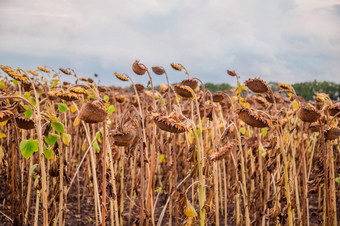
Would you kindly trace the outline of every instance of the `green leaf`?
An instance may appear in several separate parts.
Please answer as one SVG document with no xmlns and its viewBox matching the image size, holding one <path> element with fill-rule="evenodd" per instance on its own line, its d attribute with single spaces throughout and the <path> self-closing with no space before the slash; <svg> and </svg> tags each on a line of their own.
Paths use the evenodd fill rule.
<svg viewBox="0 0 340 226">
<path fill-rule="evenodd" d="M 69 108 L 68 108 L 66 104 L 62 103 L 58 103 L 58 110 L 62 113 L 66 112 Z"/>
<path fill-rule="evenodd" d="M 37 164 L 35 164 L 31 166 L 30 169 L 31 172 L 34 173 L 35 168 L 39 165 Z"/>
<path fill-rule="evenodd" d="M 107 109 L 107 110 L 109 114 L 109 116 L 115 111 L 115 107 L 112 105 L 110 105 Z"/>
<path fill-rule="evenodd" d="M 162 154 L 160 155 L 159 156 L 159 162 L 162 163 L 166 162 L 165 157 L 166 156 Z"/>
<path fill-rule="evenodd" d="M 30 96 L 29 101 L 33 106 L 34 104 L 35 106 L 36 102 L 35 98 L 31 97 Z"/>
<path fill-rule="evenodd" d="M 197 129 L 196 132 L 197 136 L 200 137 L 201 135 L 200 129 Z"/>
<path fill-rule="evenodd" d="M 21 152 L 26 159 L 29 159 L 34 152 L 38 152 L 39 148 L 38 147 L 38 140 L 33 140 L 32 138 L 29 140 L 22 140 L 19 146 Z"/>
<path fill-rule="evenodd" d="M 108 102 L 109 100 L 109 96 L 107 95 L 105 95 L 104 98 L 103 98 L 105 102 Z"/>
<path fill-rule="evenodd" d="M 52 147 L 48 148 L 45 146 L 44 147 L 44 151 L 43 149 L 45 157 L 48 161 L 49 160 L 52 158 L 53 154 L 53 148 Z"/>
<path fill-rule="evenodd" d="M 16 80 L 12 80 L 13 84 L 17 86 L 18 85 L 18 81 Z"/>
<path fill-rule="evenodd" d="M 266 136 L 267 132 L 268 132 L 268 128 L 262 128 L 261 131 L 262 135 L 265 136 Z"/>
<path fill-rule="evenodd" d="M 339 176 L 336 178 L 335 179 L 336 183 L 340 184 L 340 173 Z"/>
<path fill-rule="evenodd" d="M 45 137 L 45 141 L 48 145 L 52 147 L 60 137 L 59 135 L 55 134 L 48 134 L 48 137 Z"/>
<path fill-rule="evenodd" d="M 62 123 L 55 121 L 54 120 L 51 124 L 51 127 L 58 132 L 63 133 L 64 133 L 64 125 Z"/>
<path fill-rule="evenodd" d="M 100 150 L 100 148 L 98 144 L 97 140 L 95 140 L 92 145 L 96 150 L 98 154 Z"/>
<path fill-rule="evenodd" d="M 0 83 L 0 89 L 6 88 L 7 86 L 7 85 L 4 80 L 1 80 Z"/>
<path fill-rule="evenodd" d="M 63 133 L 62 136 L 62 140 L 65 145 L 69 146 L 69 143 L 71 139 L 71 135 L 69 134 Z"/>
<path fill-rule="evenodd" d="M 99 130 L 96 134 L 96 139 L 97 139 L 100 144 L 101 142 L 101 134 Z"/>
<path fill-rule="evenodd" d="M 25 92 L 23 96 L 24 97 L 27 99 L 28 98 L 32 95 L 31 94 L 30 92 Z"/>
<path fill-rule="evenodd" d="M 240 130 L 239 130 L 242 135 L 244 135 L 246 131 L 247 130 L 243 127 L 241 127 Z"/>
<path fill-rule="evenodd" d="M 31 119 L 32 113 L 32 112 L 30 108 L 27 108 L 25 112 L 24 113 L 25 117 L 29 119 L 30 117 Z"/>
</svg>

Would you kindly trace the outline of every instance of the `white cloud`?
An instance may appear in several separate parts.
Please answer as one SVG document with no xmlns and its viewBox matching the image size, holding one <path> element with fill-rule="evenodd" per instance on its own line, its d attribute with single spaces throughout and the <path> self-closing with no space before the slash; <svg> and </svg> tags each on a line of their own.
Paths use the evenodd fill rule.
<svg viewBox="0 0 340 226">
<path fill-rule="evenodd" d="M 135 59 L 139 59 L 148 66 L 161 65 L 168 69 L 172 82 L 177 82 L 184 77 L 183 73 L 179 73 L 171 70 L 169 63 L 174 61 L 184 64 L 192 74 L 199 77 L 204 81 L 235 83 L 232 79 L 226 76 L 226 69 L 233 69 L 240 73 L 243 79 L 250 77 L 259 76 L 268 81 L 297 82 L 315 79 L 339 82 L 340 36 L 337 20 L 339 16 L 339 1 L 298 0 L 248 1 L 199 0 L 177 1 L 154 0 L 140 1 L 65 1 L 4 1 L 0 5 L 0 50 L 0 64 L 24 65 L 35 67 L 38 60 L 46 64 L 72 67 L 81 73 L 90 75 L 97 72 L 106 76 L 103 81 L 120 84 L 111 78 L 114 71 L 131 73 L 131 64 Z M 165 80 L 155 77 L 156 83 Z M 20 61 L 15 61 L 15 56 L 20 56 Z M 14 55 L 9 59 L 6 55 Z M 144 79 L 136 77 L 137 81 Z"/>
</svg>

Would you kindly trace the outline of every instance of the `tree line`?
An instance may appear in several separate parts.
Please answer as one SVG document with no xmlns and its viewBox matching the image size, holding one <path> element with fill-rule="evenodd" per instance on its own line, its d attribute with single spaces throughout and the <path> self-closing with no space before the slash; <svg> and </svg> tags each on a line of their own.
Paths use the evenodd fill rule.
<svg viewBox="0 0 340 226">
<path fill-rule="evenodd" d="M 307 101 L 313 100 L 317 92 L 318 93 L 324 93 L 328 94 L 331 99 L 335 101 L 339 101 L 340 99 L 340 83 L 331 82 L 327 81 L 321 81 L 321 82 L 314 80 L 315 81 L 311 81 L 291 84 L 295 90 L 297 94 L 297 95 L 301 96 Z M 212 93 L 219 92 L 217 91 L 229 90 L 233 88 L 230 84 L 226 83 L 215 84 L 211 83 L 206 83 L 205 88 L 209 89 Z M 274 92 L 280 89 L 278 87 L 279 82 L 270 82 L 267 84 L 269 84 L 271 88 Z"/>
</svg>

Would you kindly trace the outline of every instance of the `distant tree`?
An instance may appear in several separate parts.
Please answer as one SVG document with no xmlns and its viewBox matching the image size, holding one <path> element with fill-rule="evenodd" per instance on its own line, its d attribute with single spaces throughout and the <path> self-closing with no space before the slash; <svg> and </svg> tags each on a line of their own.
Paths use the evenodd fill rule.
<svg viewBox="0 0 340 226">
<path fill-rule="evenodd" d="M 315 80 L 311 82 L 296 83 L 292 85 L 294 88 L 297 94 L 301 96 L 307 101 L 313 100 L 317 92 L 318 93 L 324 93 L 328 94 L 331 99 L 334 100 L 340 100 L 340 84 L 335 83 L 333 82 L 329 82 L 325 81 L 321 82 Z"/>
<path fill-rule="evenodd" d="M 227 91 L 231 89 L 232 88 L 233 88 L 230 84 L 226 83 L 217 84 L 209 83 L 205 83 L 205 88 L 209 90 L 210 90 L 210 92 L 214 93 L 220 91 Z"/>
</svg>

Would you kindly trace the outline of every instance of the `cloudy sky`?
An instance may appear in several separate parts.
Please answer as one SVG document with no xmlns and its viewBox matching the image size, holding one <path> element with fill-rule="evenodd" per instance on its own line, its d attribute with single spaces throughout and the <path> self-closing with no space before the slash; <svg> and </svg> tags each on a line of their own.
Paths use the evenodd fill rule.
<svg viewBox="0 0 340 226">
<path fill-rule="evenodd" d="M 227 76 L 226 69 L 236 70 L 243 81 L 250 77 L 261 77 L 267 81 L 298 82 L 314 80 L 328 80 L 340 83 L 340 0 L 240 0 L 236 1 L 226 0 L 142 0 L 115 1 L 65 0 L 38 0 L 32 1 L 0 0 L 0 64 L 34 70 L 37 66 L 68 67 L 74 68 L 79 75 L 86 77 L 99 73 L 101 84 L 120 85 L 128 85 L 115 79 L 113 72 L 126 73 L 130 75 L 138 82 L 143 82 L 147 78 L 134 75 L 130 66 L 137 59 L 149 67 L 158 65 L 166 68 L 171 83 L 178 82 L 185 77 L 184 73 L 172 70 L 170 66 L 171 61 L 183 64 L 193 76 L 197 76 L 205 82 L 227 82 L 235 85 L 234 79 Z M 165 82 L 164 77 L 153 75 L 156 84 Z"/>
</svg>

